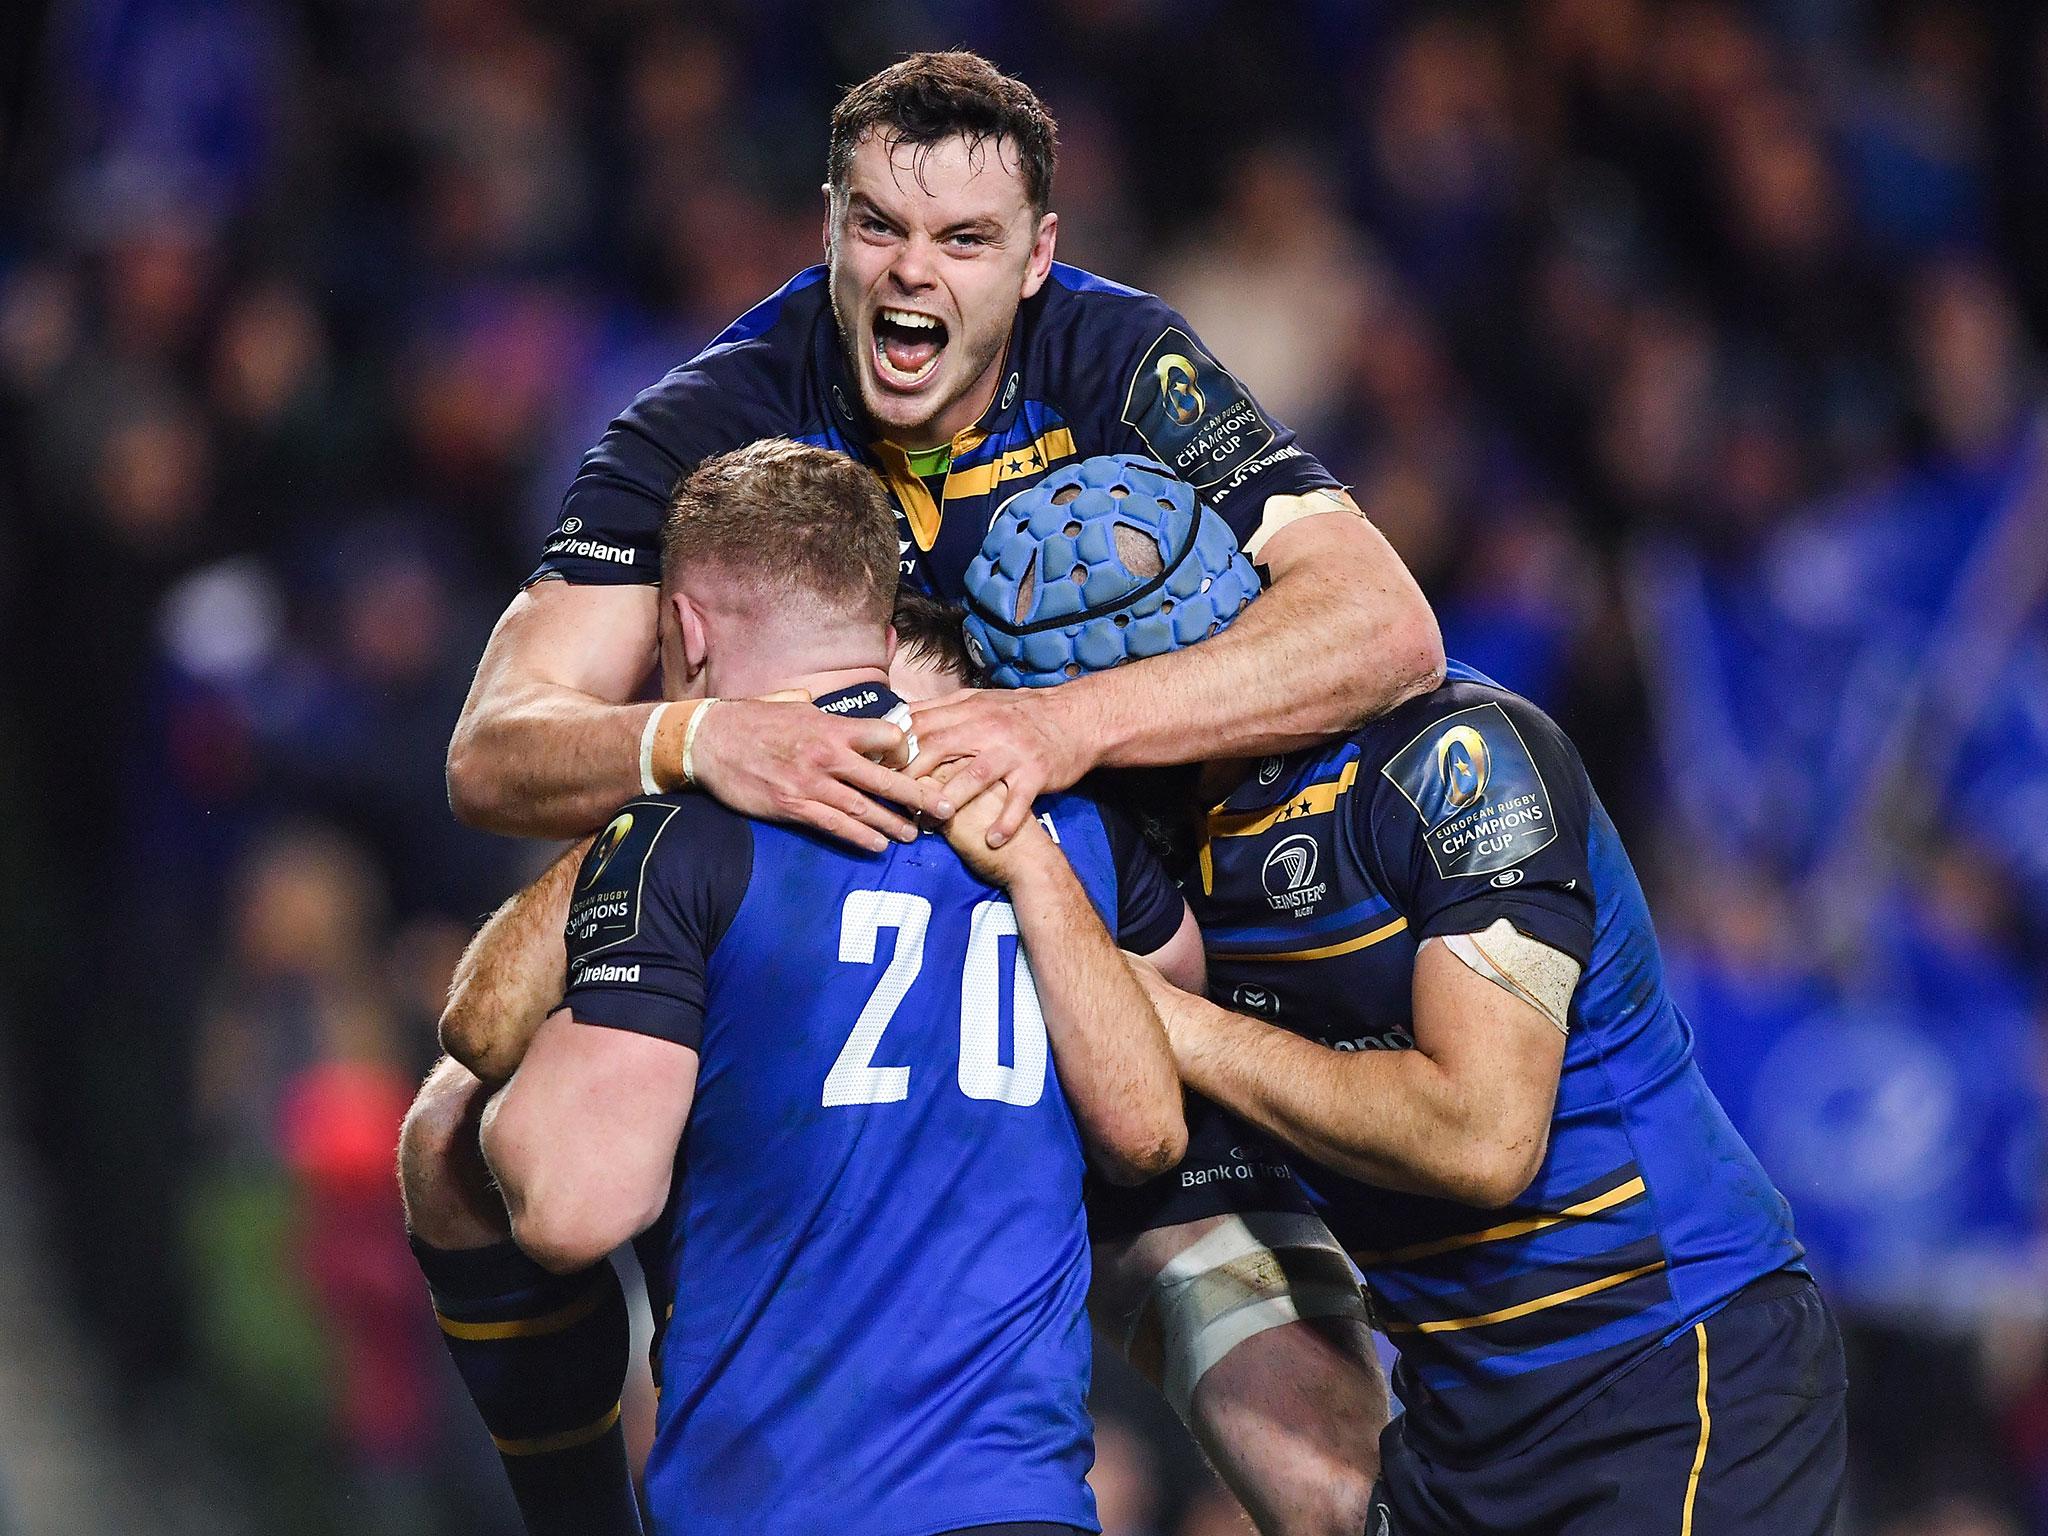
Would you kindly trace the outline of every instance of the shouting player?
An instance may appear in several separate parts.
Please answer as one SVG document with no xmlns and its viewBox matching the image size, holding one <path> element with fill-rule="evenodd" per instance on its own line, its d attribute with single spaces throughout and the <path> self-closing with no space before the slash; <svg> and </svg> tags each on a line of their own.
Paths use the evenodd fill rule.
<svg viewBox="0 0 2048 1536">
<path fill-rule="evenodd" d="M 1199 988 L 1200 944 L 1182 899 L 1140 841 L 1084 798 L 1057 794 L 999 851 L 985 845 L 1000 788 L 936 837 L 874 853 L 746 818 L 695 794 L 639 797 L 623 806 L 581 860 L 568 917 L 568 993 L 481 1117 L 481 1146 L 507 1207 L 496 1244 L 450 1252 L 432 1210 L 414 1210 L 415 1237 L 452 1350 L 506 1457 L 531 1527 L 584 1533 L 605 1529 L 602 1513 L 556 1500 L 548 1455 L 609 1437 L 618 1416 L 618 1353 L 594 1348 L 586 1321 L 619 1305 L 610 1251 L 635 1235 L 662 1327 L 655 1352 L 662 1397 L 646 1487 L 658 1532 L 892 1536 L 972 1528 L 1005 1536 L 1066 1536 L 1095 1526 L 1090 1493 L 1083 1156 L 1119 1184 L 1163 1173 L 1185 1147 L 1180 1090 L 1158 1021 L 1116 946 L 1144 952 Z M 707 461 L 685 482 L 664 534 L 664 684 L 670 698 L 802 688 L 826 714 L 881 719 L 900 704 L 887 685 L 897 565 L 889 507 L 875 479 L 839 455 L 774 440 Z M 504 1365 L 523 1351 L 548 1357 L 558 1390 L 536 1400 Z M 468 1191 L 468 1210 L 489 1211 L 496 1197 L 481 1183 Z M 619 1463 L 610 1507 L 631 1498 Z"/>
<path fill-rule="evenodd" d="M 1802 1261 L 1786 1205 L 1707 1089 L 1693 1061 L 1691 1029 L 1664 991 L 1656 935 L 1634 872 L 1569 740 L 1527 701 L 1454 664 L 1448 682 L 1365 727 L 1286 754 L 1226 757 L 1203 768 L 1190 808 L 1197 851 L 1185 885 L 1205 938 L 1213 1003 L 1153 978 L 1151 989 L 1186 1082 L 1290 1146 L 1318 1207 L 1367 1275 L 1376 1322 L 1401 1350 L 1395 1383 L 1406 1410 L 1387 1429 L 1372 1536 L 1636 1536 L 1823 1536 L 1833 1528 L 1845 1453 L 1843 1359 L 1834 1323 Z M 1114 662 L 1141 635 L 1149 647 L 1203 645 L 1228 610 L 1185 624 L 1176 607 L 1200 588 L 1178 565 L 1174 539 L 1121 540 L 1122 558 L 1077 562 L 1074 552 L 1181 492 L 1151 466 L 1107 459 L 1065 469 L 1006 508 L 971 574 L 970 637 L 1005 683 L 1047 686 Z"/>
<path fill-rule="evenodd" d="M 826 265 L 803 272 L 631 406 L 585 459 L 533 579 L 498 623 L 450 747 L 449 784 L 456 810 L 474 824 L 527 835 L 587 835 L 629 795 L 693 788 L 749 816 L 807 826 L 870 850 L 916 837 L 908 812 L 950 813 L 949 800 L 1000 779 L 1010 798 L 988 835 L 992 847 L 1016 831 L 1038 793 L 1068 786 L 1096 765 L 1170 764 L 1208 753 L 1287 751 L 1346 729 L 1436 685 L 1443 661 L 1436 625 L 1411 577 L 1331 476 L 1264 412 L 1173 311 L 1156 299 L 1055 262 L 1054 123 L 1030 90 L 971 54 L 917 54 L 849 91 L 833 114 L 825 195 Z M 899 728 L 789 703 L 726 698 L 694 712 L 639 702 L 656 636 L 656 532 L 673 487 L 704 458 L 772 434 L 830 448 L 874 468 L 889 487 L 905 579 L 919 590 L 953 598 L 996 506 L 1071 458 L 1120 450 L 1159 455 L 1200 488 L 1263 566 L 1271 591 L 1214 646 L 1152 658 L 1053 693 L 987 693 L 936 700 L 917 721 L 926 766 L 954 765 L 950 792 L 877 760 L 904 757 Z M 1383 1396 L 1355 1300 L 1319 1226 L 1299 1212 L 1279 1158 L 1212 1115 L 1150 1231 L 1106 1267 L 1159 1278 L 1160 1374 L 1221 1470 L 1270 1536 L 1352 1536 L 1360 1525 Z"/>
</svg>

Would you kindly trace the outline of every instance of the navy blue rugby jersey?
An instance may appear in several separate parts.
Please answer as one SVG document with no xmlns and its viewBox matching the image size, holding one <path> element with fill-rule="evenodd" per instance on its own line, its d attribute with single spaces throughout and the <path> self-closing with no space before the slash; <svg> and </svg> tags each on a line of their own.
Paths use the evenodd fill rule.
<svg viewBox="0 0 2048 1536">
<path fill-rule="evenodd" d="M 699 355 L 639 396 L 584 459 L 533 576 L 597 584 L 654 583 L 658 578 L 658 531 L 668 499 L 681 479 L 703 459 L 765 437 L 782 436 L 846 453 L 878 471 L 897 509 L 903 576 L 919 589 L 953 602 L 964 597 L 964 575 L 1000 503 L 1071 458 L 1126 452 L 1154 456 L 1192 484 L 1245 541 L 1257 530 L 1266 498 L 1338 485 L 1206 350 L 1182 316 L 1150 295 L 1056 262 L 1047 281 L 1018 311 L 998 392 L 980 421 L 957 436 L 940 495 L 914 471 L 906 452 L 872 432 L 847 364 L 829 301 L 825 266 L 810 267 L 734 323 Z"/>
<path fill-rule="evenodd" d="M 708 1536 L 913 1536 L 986 1523 L 1038 1521 L 1096 1527 L 1085 1476 L 1092 1460 L 1083 1145 L 1060 1084 L 1010 906 L 934 835 L 872 855 L 786 827 L 753 822 L 697 794 L 630 801 L 597 839 L 577 878 L 568 923 L 568 1006 L 581 1024 L 642 1032 L 698 1051 L 700 1068 L 667 1209 L 637 1243 L 659 1329 L 653 1352 L 661 1396 L 647 1484 L 657 1532 Z M 1125 947 L 1149 952 L 1164 945 L 1182 921 L 1182 897 L 1134 833 L 1085 798 L 1065 793 L 1039 807 L 1107 925 Z M 819 702 L 879 716 L 897 699 L 868 684 Z"/>
<path fill-rule="evenodd" d="M 1483 930 L 1499 917 L 1582 962 L 1546 1157 L 1530 1188 L 1508 1209 L 1488 1210 L 1376 1188 L 1294 1160 L 1320 1210 L 1367 1276 L 1376 1322 L 1401 1350 L 1395 1385 L 1410 1412 L 1408 1436 L 1428 1454 L 1453 1465 L 1500 1452 L 1544 1431 L 1643 1351 L 1684 1331 L 1758 1277 L 1801 1262 L 1787 1207 L 1700 1077 L 1690 1026 L 1666 994 L 1653 922 L 1629 861 L 1570 741 L 1533 705 L 1454 662 L 1445 685 L 1345 738 L 1263 763 L 1213 812 L 1187 895 L 1204 932 L 1215 1000 L 1338 1050 L 1411 1049 L 1414 956 L 1424 938 Z"/>
</svg>

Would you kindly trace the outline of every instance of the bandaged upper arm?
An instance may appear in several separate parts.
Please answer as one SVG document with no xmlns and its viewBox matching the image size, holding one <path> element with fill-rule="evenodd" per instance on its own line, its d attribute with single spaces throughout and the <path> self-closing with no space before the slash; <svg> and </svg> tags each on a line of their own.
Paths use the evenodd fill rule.
<svg viewBox="0 0 2048 1536">
<path fill-rule="evenodd" d="M 1434 937 L 1424 942 L 1439 942 L 1470 969 L 1538 1010 L 1562 1032 L 1569 1033 L 1568 1009 L 1582 967 L 1574 958 L 1521 932 L 1506 918 L 1498 918 L 1481 932 Z"/>
<path fill-rule="evenodd" d="M 1264 505 L 1262 522 L 1242 547 L 1246 556 L 1256 562 L 1270 539 L 1282 529 L 1307 517 L 1334 512 L 1341 512 L 1363 517 L 1363 513 L 1337 492 L 1329 489 L 1319 489 L 1304 494 L 1278 495 L 1268 498 Z"/>
</svg>

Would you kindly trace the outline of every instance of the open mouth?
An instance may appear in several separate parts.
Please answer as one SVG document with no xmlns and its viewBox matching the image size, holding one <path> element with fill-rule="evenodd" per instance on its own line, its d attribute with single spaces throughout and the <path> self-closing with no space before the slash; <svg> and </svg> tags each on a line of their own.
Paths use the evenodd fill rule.
<svg viewBox="0 0 2048 1536">
<path fill-rule="evenodd" d="M 946 326 L 934 316 L 897 308 L 883 308 L 877 312 L 874 322 L 873 350 L 877 372 L 885 384 L 904 389 L 919 387 L 931 376 L 950 337 Z"/>
</svg>

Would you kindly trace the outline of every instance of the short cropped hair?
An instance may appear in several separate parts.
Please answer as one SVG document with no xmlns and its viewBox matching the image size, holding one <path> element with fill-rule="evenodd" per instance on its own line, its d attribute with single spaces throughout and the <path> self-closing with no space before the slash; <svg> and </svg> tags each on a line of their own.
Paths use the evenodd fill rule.
<svg viewBox="0 0 2048 1536">
<path fill-rule="evenodd" d="M 850 618 L 883 626 L 889 624 L 898 587 L 899 559 L 895 514 L 880 480 L 861 464 L 837 452 L 770 437 L 703 461 L 675 491 L 661 533 L 661 569 L 664 588 L 672 587 L 681 572 L 696 562 L 714 563 L 770 589 L 810 595 Z"/>
<path fill-rule="evenodd" d="M 917 52 L 847 90 L 832 113 L 828 149 L 828 180 L 836 196 L 843 196 L 854 152 L 870 132 L 879 132 L 890 149 L 901 143 L 922 151 L 956 136 L 966 136 L 971 148 L 1010 140 L 1019 155 L 1026 195 L 1035 213 L 1042 215 L 1049 205 L 1057 154 L 1057 124 L 1030 87 L 971 51 Z"/>
<path fill-rule="evenodd" d="M 965 610 L 906 587 L 898 593 L 892 622 L 897 634 L 899 649 L 914 658 L 944 670 L 968 686 L 979 686 L 981 682 L 968 650 L 964 628 Z"/>
</svg>

